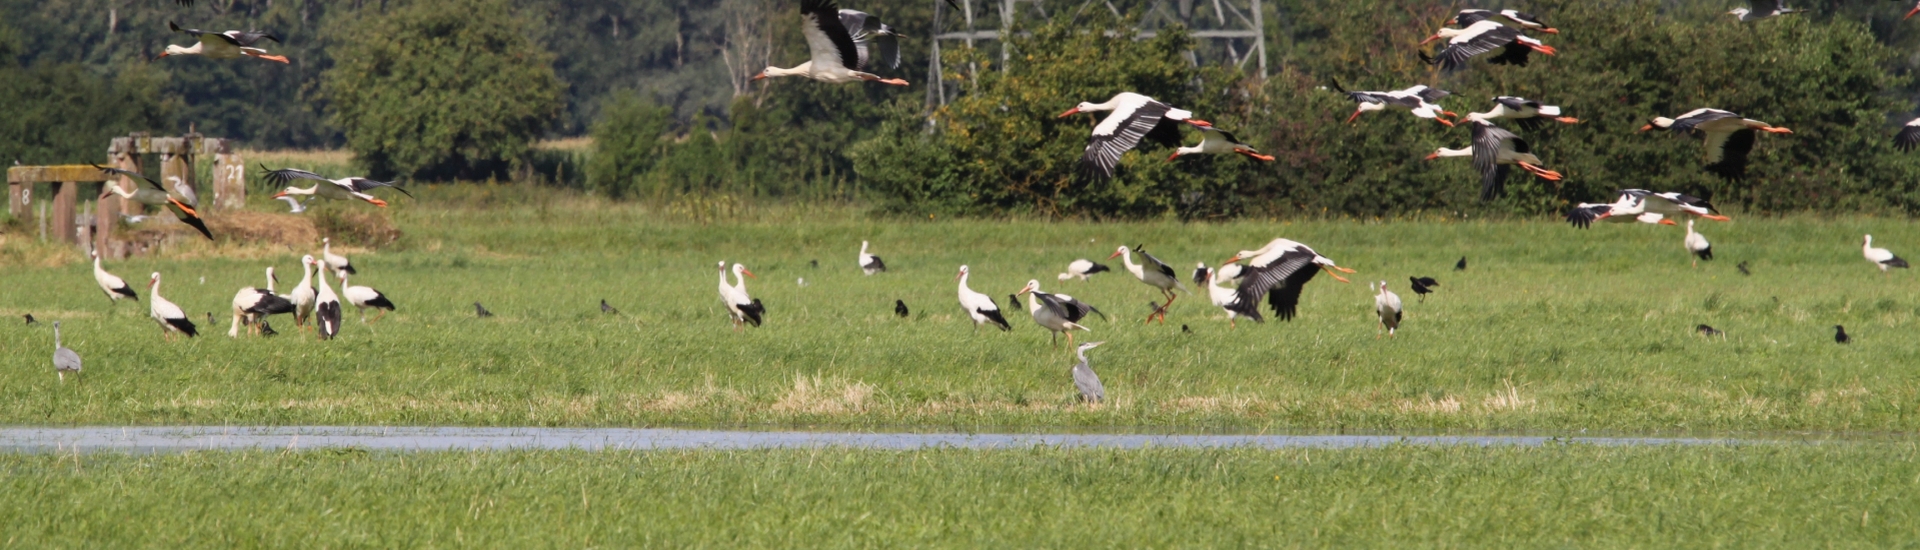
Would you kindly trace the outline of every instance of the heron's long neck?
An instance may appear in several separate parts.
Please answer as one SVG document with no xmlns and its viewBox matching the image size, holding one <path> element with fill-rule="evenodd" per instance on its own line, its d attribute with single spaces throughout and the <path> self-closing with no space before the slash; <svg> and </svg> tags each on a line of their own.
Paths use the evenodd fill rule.
<svg viewBox="0 0 1920 550">
<path fill-rule="evenodd" d="M 60 327 L 56 324 L 54 327 L 55 344 L 57 349 L 61 347 Z"/>
<path fill-rule="evenodd" d="M 1436 152 L 1437 157 L 1458 157 L 1471 156 L 1473 153 L 1471 149 L 1459 149 L 1439 148 Z"/>
</svg>

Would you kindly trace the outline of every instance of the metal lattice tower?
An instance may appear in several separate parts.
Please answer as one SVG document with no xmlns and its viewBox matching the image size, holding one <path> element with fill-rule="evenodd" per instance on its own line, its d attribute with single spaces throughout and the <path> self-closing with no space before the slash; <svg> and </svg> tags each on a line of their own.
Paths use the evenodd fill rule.
<svg viewBox="0 0 1920 550">
<path fill-rule="evenodd" d="M 1172 24 L 1182 24 L 1209 53 L 1242 68 L 1250 61 L 1255 61 L 1258 75 L 1264 79 L 1267 75 L 1262 0 L 1149 0 L 1140 22 L 1140 32 L 1135 39 L 1147 39 L 1156 35 L 1159 28 Z M 997 42 L 1002 71 L 1010 59 L 1007 43 L 1001 37 L 1012 28 L 1017 17 L 1036 14 L 1043 20 L 1049 17 L 1046 0 L 958 0 L 962 14 L 951 14 L 945 0 L 934 0 L 934 29 L 946 30 L 946 19 L 958 15 L 960 30 L 936 32 L 931 43 L 932 53 L 928 71 L 927 104 L 944 106 L 959 90 L 949 90 L 942 76 L 942 42 L 962 42 L 969 48 L 981 47 L 981 42 Z M 997 26 L 982 30 L 980 26 L 989 21 L 975 18 L 976 4 L 997 4 Z M 1109 0 L 1080 0 L 1074 11 L 1103 8 L 1118 16 L 1121 11 Z M 1189 50 L 1188 59 L 1197 66 L 1200 62 L 1201 53 Z M 1052 0 L 1055 6 L 1073 5 L 1075 0 Z"/>
</svg>

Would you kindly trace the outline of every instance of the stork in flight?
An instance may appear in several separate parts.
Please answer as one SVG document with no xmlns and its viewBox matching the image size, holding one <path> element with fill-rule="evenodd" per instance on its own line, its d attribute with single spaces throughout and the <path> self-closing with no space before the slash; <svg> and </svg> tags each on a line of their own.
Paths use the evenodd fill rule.
<svg viewBox="0 0 1920 550">
<path fill-rule="evenodd" d="M 379 207 L 386 207 L 388 203 L 371 195 L 371 191 L 381 188 L 390 188 L 412 197 L 410 192 L 389 182 L 382 182 L 360 177 L 351 177 L 336 179 L 329 179 L 309 171 L 289 168 L 277 170 L 269 170 L 262 164 L 263 176 L 270 184 L 286 186 L 283 190 L 272 197 L 277 199 L 291 195 L 315 195 L 332 200 L 360 200 Z M 303 189 L 291 186 L 291 182 L 296 179 L 313 180 L 317 182 L 314 186 Z"/>
<path fill-rule="evenodd" d="M 1771 125 L 1765 122 L 1744 118 L 1732 112 L 1708 108 L 1699 108 L 1674 118 L 1660 117 L 1651 118 L 1647 125 L 1640 128 L 1642 132 L 1657 128 L 1666 129 L 1671 133 L 1704 136 L 1706 170 L 1730 181 L 1745 178 L 1749 155 L 1755 144 L 1758 131 L 1776 134 L 1793 134 L 1790 129 Z"/>
<path fill-rule="evenodd" d="M 898 65 L 896 35 L 876 18 L 860 12 L 842 10 L 831 0 L 801 0 L 802 29 L 810 55 L 809 61 L 789 69 L 770 66 L 751 80 L 759 80 L 773 77 L 800 76 L 827 83 L 841 83 L 869 81 L 906 87 L 909 83 L 901 79 L 885 79 L 866 70 L 883 64 Z M 860 30 L 849 30 L 849 22 Z"/>
<path fill-rule="evenodd" d="M 103 185 L 103 192 L 109 192 L 131 201 L 157 208 L 165 208 L 171 212 L 181 221 L 191 226 L 211 241 L 212 235 L 194 207 L 169 193 L 160 183 L 137 172 L 94 165 L 95 168 L 110 174 L 137 178 L 148 183 L 149 187 L 142 187 L 130 192 L 114 184 Z"/>
<path fill-rule="evenodd" d="M 1333 260 L 1320 255 L 1307 245 L 1284 238 L 1276 238 L 1259 249 L 1241 251 L 1225 262 L 1223 266 L 1247 260 L 1248 264 L 1242 271 L 1241 282 L 1236 291 L 1236 302 L 1230 306 L 1239 314 L 1263 323 L 1259 308 L 1260 299 L 1267 298 L 1276 315 L 1284 320 L 1290 320 L 1296 316 L 1298 301 L 1305 284 L 1322 270 L 1343 283 L 1351 282 L 1335 272 L 1354 273 L 1352 269 L 1337 266 Z"/>
<path fill-rule="evenodd" d="M 1440 148 L 1425 158 L 1429 160 L 1434 158 L 1472 156 L 1474 167 L 1482 173 L 1481 201 L 1489 201 L 1504 194 L 1504 183 L 1511 165 L 1517 165 L 1538 177 L 1550 181 L 1559 181 L 1563 176 L 1557 172 L 1542 168 L 1540 159 L 1532 153 L 1531 145 L 1525 140 L 1485 119 L 1469 116 L 1473 144 L 1470 149 Z"/>
<path fill-rule="evenodd" d="M 170 30 L 194 36 L 198 42 L 189 48 L 176 45 L 168 45 L 164 52 L 152 59 L 156 60 L 173 55 L 198 55 L 212 59 L 233 59 L 245 56 L 286 64 L 291 62 L 285 57 L 267 54 L 265 49 L 254 46 L 264 39 L 279 43 L 280 39 L 268 32 L 231 30 L 222 32 L 214 32 L 195 29 L 183 29 L 170 20 L 168 26 Z"/>
<path fill-rule="evenodd" d="M 1179 128 L 1182 123 L 1199 127 L 1211 127 L 1212 123 L 1195 119 L 1190 111 L 1176 108 L 1147 96 L 1131 92 L 1122 92 L 1102 103 L 1083 102 L 1057 116 L 1061 119 L 1075 114 L 1107 111 L 1108 115 L 1101 119 L 1093 128 L 1081 162 L 1082 171 L 1097 179 L 1113 178 L 1115 168 L 1124 154 L 1138 146 L 1143 138 L 1168 147 L 1178 147 L 1182 139 Z"/>
<path fill-rule="evenodd" d="M 1363 113 L 1373 111 L 1382 111 L 1391 107 L 1406 110 L 1419 117 L 1433 120 L 1447 126 L 1454 126 L 1453 122 L 1444 117 L 1457 117 L 1458 115 L 1437 105 L 1437 101 L 1451 95 L 1450 92 L 1422 85 L 1416 85 L 1401 90 L 1387 91 L 1346 91 L 1337 79 L 1332 81 L 1333 88 L 1357 103 L 1356 109 L 1346 122 L 1351 123 Z"/>
<path fill-rule="evenodd" d="M 1466 67 L 1471 58 L 1499 49 L 1503 50 L 1501 54 L 1488 60 L 1490 64 L 1528 65 L 1530 53 L 1535 52 L 1554 56 L 1558 51 L 1538 40 L 1524 35 L 1518 30 L 1491 20 L 1479 20 L 1459 29 L 1444 27 L 1422 42 L 1422 46 L 1437 40 L 1445 39 L 1449 42 L 1430 57 L 1423 51 L 1419 55 L 1430 64 L 1441 66 L 1445 71 L 1454 71 Z"/>
</svg>

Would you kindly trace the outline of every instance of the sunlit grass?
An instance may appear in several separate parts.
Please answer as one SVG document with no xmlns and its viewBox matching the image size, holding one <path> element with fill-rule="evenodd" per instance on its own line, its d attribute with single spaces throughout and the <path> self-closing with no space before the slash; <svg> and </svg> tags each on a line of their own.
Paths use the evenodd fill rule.
<svg viewBox="0 0 1920 550">
<path fill-rule="evenodd" d="M 1296 547 L 1895 547 L 1912 541 L 1917 508 L 1910 504 L 1919 472 L 1912 443 L 1686 447 L 1397 447 L 1338 450 L 931 450 L 904 452 L 831 449 L 764 451 L 373 453 L 351 450 L 133 455 L 90 454 L 0 455 L 0 519 L 12 544 L 25 547 L 338 546 L 419 547 L 687 547 Z"/>
<path fill-rule="evenodd" d="M 1920 422 L 1907 412 L 1920 400 L 1919 352 L 1913 273 L 1882 275 L 1859 257 L 1858 235 L 1869 232 L 1897 252 L 1920 250 L 1920 232 L 1901 219 L 1745 218 L 1702 226 L 1719 259 L 1691 269 L 1677 228 L 1610 224 L 1583 231 L 1552 221 L 1253 221 L 1213 224 L 882 219 L 847 208 L 754 205 L 717 217 L 685 215 L 666 205 L 615 203 L 524 185 L 426 186 L 386 210 L 406 236 L 381 251 L 339 245 L 363 271 L 353 282 L 383 290 L 400 308 L 375 327 L 361 326 L 351 308 L 345 336 L 326 344 L 296 334 L 284 318 L 277 339 L 226 339 L 228 302 L 241 285 L 258 286 L 268 263 L 279 267 L 282 291 L 297 280 L 296 256 L 318 251 L 318 243 L 265 260 L 256 246 L 234 255 L 201 243 L 108 266 L 138 286 L 155 270 L 166 274 L 162 293 L 199 319 L 216 314 L 206 338 L 166 344 L 140 303 L 108 307 L 77 252 L 58 268 L 43 262 L 0 266 L 0 316 L 66 320 L 68 344 L 88 359 L 85 382 L 60 385 L 50 371 L 51 335 L 45 327 L 0 322 L 0 343 L 23 353 L 0 358 L 0 421 L 14 423 L 620 425 L 694 424 L 1123 427 L 1274 430 L 1912 431 Z M 1321 276 L 1308 286 L 1298 320 L 1227 328 L 1224 316 L 1198 295 L 1181 298 L 1166 325 L 1141 325 L 1155 292 L 1120 272 L 1063 284 L 1053 277 L 1075 258 L 1103 260 L 1119 244 L 1144 244 L 1183 275 L 1277 236 L 1303 241 L 1358 272 L 1350 286 Z M 1094 304 L 1114 317 L 1079 337 L 1109 342 L 1092 354 L 1112 401 L 1096 408 L 1080 405 L 1067 375 L 1072 357 L 1016 309 L 1013 332 L 975 331 L 955 304 L 953 274 L 962 263 L 973 266 L 972 287 L 1001 301 L 1030 278 Z M 748 287 L 770 309 L 766 327 L 732 333 L 716 297 L 715 261 L 743 261 L 759 275 Z M 1409 310 L 1398 338 L 1378 339 L 1365 282 L 1382 278 L 1406 299 Z M 860 240 L 869 240 L 893 271 L 867 278 L 853 264 Z M 1443 286 L 1423 304 L 1405 288 L 1407 275 L 1434 275 Z M 1703 323 L 1727 331 L 1726 339 L 1702 339 L 1693 329 Z M 1846 324 L 1856 343 L 1833 344 L 1834 324 Z M 914 310 L 906 320 L 891 314 L 896 298 Z M 475 300 L 498 316 L 475 319 Z M 600 314 L 603 297 L 623 314 Z M 1451 271 L 1462 255 L 1471 268 Z"/>
</svg>

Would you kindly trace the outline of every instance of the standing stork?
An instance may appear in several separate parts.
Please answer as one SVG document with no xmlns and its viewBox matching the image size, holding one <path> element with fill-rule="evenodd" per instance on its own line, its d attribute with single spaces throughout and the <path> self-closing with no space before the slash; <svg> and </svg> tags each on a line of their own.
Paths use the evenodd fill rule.
<svg viewBox="0 0 1920 550">
<path fill-rule="evenodd" d="M 304 255 L 301 260 L 301 266 L 303 273 L 303 277 L 297 285 L 286 297 L 295 306 L 294 315 L 297 328 L 305 327 L 315 307 L 316 294 L 312 277 L 315 271 L 320 270 L 315 265 L 314 258 L 310 255 Z"/>
<path fill-rule="evenodd" d="M 1703 235 L 1694 231 L 1694 220 L 1688 220 L 1686 226 L 1687 232 L 1683 242 L 1685 247 L 1695 258 L 1692 262 L 1692 266 L 1697 268 L 1699 260 L 1712 260 L 1713 258 L 1710 244 Z"/>
<path fill-rule="evenodd" d="M 77 375 L 82 371 L 82 360 L 77 353 L 61 344 L 61 323 L 58 319 L 53 324 L 53 330 L 55 349 L 52 359 L 57 375 L 62 383 L 64 382 L 64 374 L 71 372 Z"/>
<path fill-rule="evenodd" d="M 330 247 L 330 237 L 323 237 L 323 253 L 321 257 L 326 267 L 335 271 L 336 278 L 343 278 L 349 275 L 356 275 L 357 271 L 348 258 L 342 255 L 338 255 L 331 252 Z"/>
<path fill-rule="evenodd" d="M 1132 249 L 1122 245 L 1108 258 L 1121 257 L 1127 270 L 1143 283 L 1153 287 L 1160 291 L 1166 300 L 1148 319 L 1150 323 L 1154 316 L 1158 316 L 1163 324 L 1166 311 L 1177 296 L 1176 289 L 1182 288 L 1175 270 L 1169 265 L 1159 260 L 1146 252 L 1143 245 L 1138 245 Z M 1138 252 L 1145 260 L 1140 264 L 1134 264 L 1132 252 Z"/>
<path fill-rule="evenodd" d="M 880 272 L 885 272 L 887 269 L 881 258 L 868 253 L 868 241 L 862 241 L 862 245 L 857 260 L 864 274 L 869 276 Z"/>
<path fill-rule="evenodd" d="M 261 164 L 264 173 L 263 178 L 273 185 L 287 186 L 271 198 L 278 199 L 292 195 L 314 195 L 331 200 L 360 200 L 384 208 L 388 203 L 369 194 L 375 189 L 384 188 L 394 189 L 411 198 L 411 193 L 390 182 L 382 182 L 360 177 L 351 177 L 336 179 L 329 179 L 309 171 L 290 168 L 270 170 Z M 291 186 L 292 181 L 298 179 L 317 181 L 313 186 L 304 189 Z"/>
<path fill-rule="evenodd" d="M 171 340 L 173 333 L 185 334 L 189 338 L 197 336 L 197 328 L 180 307 L 162 297 L 159 292 L 161 277 L 160 272 L 153 272 L 150 278 L 149 289 L 149 300 L 150 316 L 161 326 L 164 336 Z"/>
<path fill-rule="evenodd" d="M 1190 147 L 1178 147 L 1167 160 L 1172 161 L 1184 155 L 1203 154 L 1238 154 L 1257 161 L 1269 162 L 1273 161 L 1274 157 L 1261 154 L 1255 149 L 1241 142 L 1231 134 L 1217 128 L 1206 126 L 1198 126 L 1203 138 L 1201 143 Z"/>
<path fill-rule="evenodd" d="M 1070 369 L 1070 373 L 1083 402 L 1096 404 L 1102 402 L 1105 396 L 1104 387 L 1095 371 L 1091 369 L 1090 362 L 1085 353 L 1090 350 L 1103 344 L 1105 342 L 1089 342 L 1080 344 L 1076 351 L 1079 362 Z"/>
<path fill-rule="evenodd" d="M 370 324 L 377 321 L 387 313 L 395 310 L 394 304 L 378 290 L 364 286 L 351 286 L 347 278 L 341 277 L 342 295 L 350 303 L 357 307 L 363 324 Z M 371 322 L 365 318 L 364 311 L 370 307 L 380 311 Z"/>
<path fill-rule="evenodd" d="M 123 297 L 139 302 L 138 295 L 123 279 L 108 272 L 103 269 L 100 256 L 96 250 L 89 250 L 93 261 L 93 274 L 96 282 L 110 300 L 110 304 L 117 305 L 117 301 Z"/>
<path fill-rule="evenodd" d="M 277 280 L 272 267 L 267 267 L 266 272 L 268 286 L 264 288 L 252 287 L 244 287 L 237 292 L 232 302 L 232 321 L 228 335 L 231 339 L 237 337 L 239 327 L 243 324 L 249 326 L 250 332 L 257 332 L 259 324 L 269 315 L 296 312 L 296 306 L 292 301 L 275 293 L 274 285 Z"/>
<path fill-rule="evenodd" d="M 906 87 L 909 83 L 901 79 L 886 79 L 862 69 L 881 64 L 894 38 L 889 27 L 886 35 L 872 34 L 879 55 L 869 55 L 869 50 L 856 42 L 855 33 L 848 28 L 849 17 L 832 0 L 800 0 L 800 11 L 803 20 L 802 29 L 810 55 L 810 60 L 790 69 L 769 66 L 751 79 L 758 80 L 773 77 L 798 76 L 832 84 L 867 81 Z M 882 26 L 877 19 L 858 12 L 853 12 L 860 21 L 861 32 L 865 34 L 868 21 L 875 26 L 875 34 Z M 897 63 L 897 46 L 893 46 L 892 63 Z"/>
<path fill-rule="evenodd" d="M 1264 296 L 1277 316 L 1289 321 L 1296 316 L 1298 301 L 1305 284 L 1321 271 L 1327 271 L 1329 275 L 1344 283 L 1351 282 L 1335 272 L 1354 273 L 1352 269 L 1337 266 L 1334 261 L 1319 254 L 1305 244 L 1277 237 L 1259 249 L 1241 251 L 1222 264 L 1235 264 L 1244 258 L 1249 264 L 1243 269 L 1240 283 L 1236 290 L 1236 302 L 1230 306 L 1238 313 L 1259 322 L 1263 322 L 1258 306 Z"/>
<path fill-rule="evenodd" d="M 1071 330 L 1077 329 L 1090 332 L 1092 330 L 1077 323 L 1091 313 L 1099 313 L 1104 320 L 1105 315 L 1092 306 L 1079 301 L 1068 295 L 1048 293 L 1041 291 L 1037 280 L 1030 280 L 1019 293 L 1028 295 L 1028 305 L 1030 314 L 1036 323 L 1051 332 L 1053 345 L 1057 348 L 1059 333 L 1066 332 L 1069 346 L 1074 345 Z"/>
<path fill-rule="evenodd" d="M 1393 337 L 1402 318 L 1403 312 L 1403 305 L 1399 296 L 1388 290 L 1386 280 L 1378 281 L 1377 286 L 1370 284 L 1377 292 L 1374 299 L 1376 315 L 1382 327 L 1386 330 L 1389 337 Z"/>
<path fill-rule="evenodd" d="M 1488 63 L 1524 66 L 1528 64 L 1531 51 L 1553 56 L 1557 53 L 1555 49 L 1512 28 L 1490 20 L 1480 20 L 1460 29 L 1443 28 L 1421 42 L 1422 46 L 1437 40 L 1448 39 L 1448 44 L 1429 57 L 1424 51 L 1419 55 L 1430 64 L 1441 66 L 1445 71 L 1454 71 L 1466 67 L 1470 58 L 1499 49 L 1505 49 L 1501 54 L 1490 59 Z"/>
<path fill-rule="evenodd" d="M 317 291 L 314 312 L 315 324 L 318 338 L 322 340 L 329 340 L 337 336 L 341 328 L 342 307 L 337 296 L 327 282 L 325 269 L 321 266 L 319 261 L 311 261 L 317 275 Z"/>
<path fill-rule="evenodd" d="M 109 174 L 140 178 L 149 184 L 149 188 L 139 188 L 130 192 L 117 185 L 103 185 L 103 191 L 110 192 L 123 198 L 151 207 L 167 209 L 181 221 L 193 227 L 209 240 L 214 239 L 194 207 L 168 193 L 160 183 L 137 172 L 94 165 L 94 167 Z"/>
<path fill-rule="evenodd" d="M 1773 126 L 1765 122 L 1742 118 L 1739 114 L 1717 109 L 1699 108 L 1674 118 L 1654 117 L 1639 130 L 1643 132 L 1656 128 L 1667 129 L 1670 133 L 1690 135 L 1698 134 L 1704 136 L 1705 170 L 1730 180 L 1744 179 L 1749 155 L 1755 144 L 1758 130 L 1775 134 L 1792 134 L 1791 129 Z"/>
<path fill-rule="evenodd" d="M 1580 120 L 1573 117 L 1563 116 L 1560 106 L 1545 105 L 1537 101 L 1515 96 L 1498 96 L 1493 99 L 1494 107 L 1485 113 L 1470 113 L 1469 118 L 1488 120 L 1503 118 L 1512 120 L 1523 129 L 1538 130 L 1550 120 L 1566 124 L 1578 124 Z"/>
<path fill-rule="evenodd" d="M 1400 90 L 1388 91 L 1346 91 L 1337 79 L 1332 81 L 1334 89 L 1357 103 L 1356 109 L 1346 121 L 1350 124 L 1363 113 L 1373 111 L 1382 111 L 1391 108 L 1404 109 L 1421 118 L 1430 119 L 1450 127 L 1455 124 L 1444 117 L 1457 117 L 1458 115 L 1439 106 L 1435 102 L 1450 95 L 1450 92 L 1422 85 L 1417 85 Z"/>
<path fill-rule="evenodd" d="M 168 44 L 163 53 L 156 56 L 153 61 L 173 55 L 199 55 L 212 59 L 235 59 L 244 56 L 287 64 L 291 62 L 284 56 L 268 55 L 265 49 L 254 46 L 262 39 L 271 40 L 276 43 L 281 43 L 280 39 L 268 32 L 230 30 L 218 33 L 196 29 L 183 29 L 172 21 L 168 21 L 168 28 L 173 31 L 196 37 L 197 43 L 189 47 Z"/>
<path fill-rule="evenodd" d="M 1910 268 L 1907 261 L 1898 257 L 1888 250 L 1883 248 L 1876 248 L 1872 246 L 1872 236 L 1868 234 L 1864 236 L 1863 247 L 1863 256 L 1869 261 L 1873 263 L 1885 274 L 1889 273 L 1889 268 Z"/>
<path fill-rule="evenodd" d="M 1558 181 L 1563 178 L 1560 173 L 1542 168 L 1540 159 L 1532 153 L 1531 147 L 1527 141 L 1487 120 L 1470 117 L 1473 146 L 1469 149 L 1440 148 L 1425 158 L 1429 160 L 1442 157 L 1456 157 L 1471 156 L 1475 168 L 1482 173 L 1482 188 L 1480 196 L 1481 201 L 1489 201 L 1504 194 L 1504 183 L 1511 165 L 1517 165 L 1538 177 L 1550 181 Z"/>
<path fill-rule="evenodd" d="M 1202 268 L 1209 298 L 1212 304 L 1225 310 L 1230 322 L 1230 329 L 1237 328 L 1237 318 L 1239 314 L 1232 306 L 1237 302 L 1237 289 L 1218 286 L 1223 278 L 1223 270 Z"/>
<path fill-rule="evenodd" d="M 736 263 L 732 265 L 731 272 L 738 283 L 728 284 L 726 262 L 722 261 L 719 264 L 719 292 L 728 311 L 735 331 L 739 331 L 743 322 L 758 328 L 761 324 L 764 308 L 760 301 L 749 296 L 743 276 L 757 278 L 754 274 L 743 265 Z"/>
<path fill-rule="evenodd" d="M 990 323 L 1003 331 L 1009 331 L 1011 327 L 992 298 L 984 294 L 971 290 L 968 285 L 969 266 L 961 265 L 955 279 L 958 283 L 958 301 L 973 322 L 975 333 L 981 325 Z M 1018 301 L 1011 301 L 1008 306 L 1012 307 Z"/>
<path fill-rule="evenodd" d="M 1081 169 L 1097 179 L 1110 179 L 1123 154 L 1135 148 L 1142 139 L 1148 139 L 1167 147 L 1178 147 L 1181 140 L 1179 125 L 1184 123 L 1200 127 L 1209 127 L 1212 123 L 1192 118 L 1192 112 L 1176 108 L 1147 96 L 1131 92 L 1122 92 L 1102 103 L 1083 102 L 1057 116 L 1061 119 L 1074 114 L 1106 111 L 1110 113 L 1094 126 L 1081 161 Z"/>
<path fill-rule="evenodd" d="M 1083 258 L 1070 262 L 1066 272 L 1058 274 L 1057 280 L 1064 281 L 1076 277 L 1085 282 L 1093 274 L 1110 271 L 1110 267 Z"/>
</svg>

